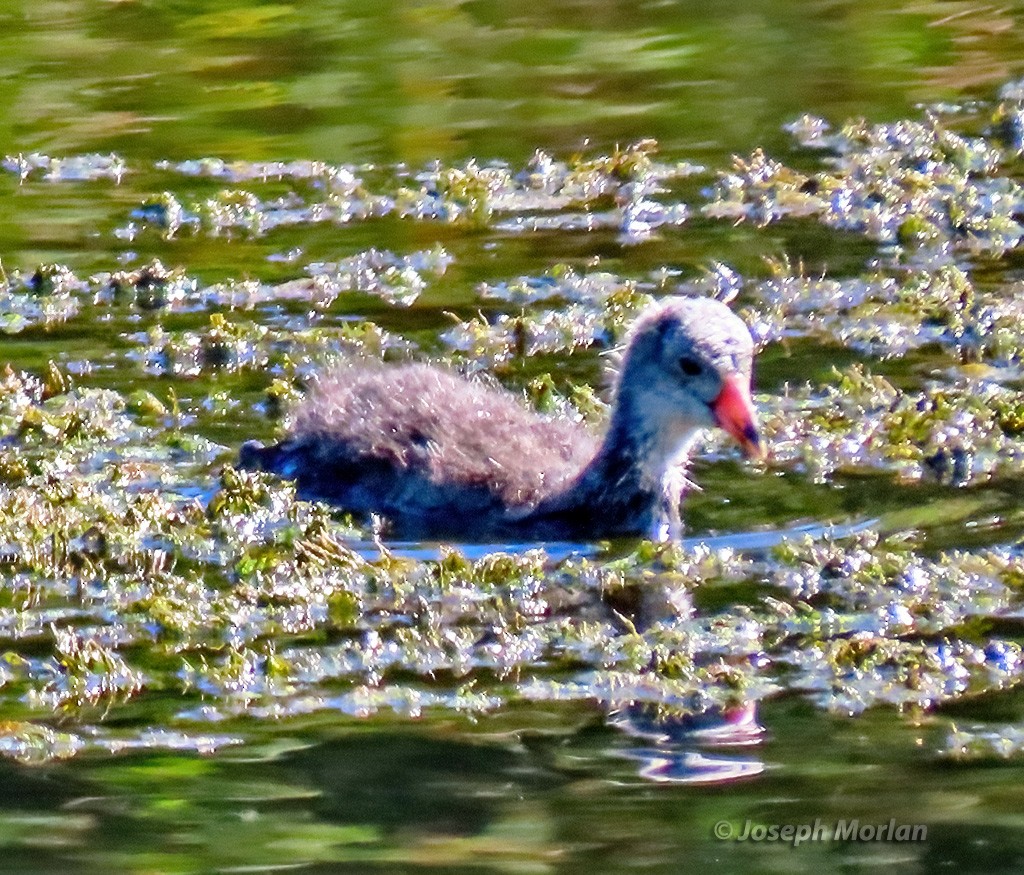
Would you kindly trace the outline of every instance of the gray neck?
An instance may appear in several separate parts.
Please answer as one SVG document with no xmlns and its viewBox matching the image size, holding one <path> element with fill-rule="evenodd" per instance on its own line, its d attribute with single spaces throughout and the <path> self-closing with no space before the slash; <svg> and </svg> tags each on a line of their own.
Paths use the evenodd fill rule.
<svg viewBox="0 0 1024 875">
<path fill-rule="evenodd" d="M 591 508 L 592 512 L 625 531 L 643 532 L 657 541 L 679 535 L 679 506 L 686 481 L 683 470 L 686 454 L 700 429 L 679 427 L 644 414 L 642 399 L 619 395 L 610 425 L 597 454 L 581 473 L 571 491 L 571 500 L 576 506 Z"/>
</svg>

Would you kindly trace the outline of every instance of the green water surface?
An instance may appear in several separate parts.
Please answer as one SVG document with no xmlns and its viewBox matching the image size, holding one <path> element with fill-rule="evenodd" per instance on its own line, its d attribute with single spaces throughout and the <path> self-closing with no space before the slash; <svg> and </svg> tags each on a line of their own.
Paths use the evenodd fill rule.
<svg viewBox="0 0 1024 875">
<path fill-rule="evenodd" d="M 164 311 L 84 303 L 73 317 L 9 332 L 0 341 L 0 365 L 40 375 L 52 360 L 76 375 L 77 385 L 177 399 L 187 434 L 213 440 L 217 448 L 188 485 L 204 500 L 245 438 L 274 439 L 280 425 L 259 406 L 274 375 L 257 368 L 171 375 L 138 365 L 139 335 L 203 329 L 214 309 L 239 322 L 296 331 L 366 319 L 427 348 L 455 320 L 516 310 L 480 301 L 478 285 L 544 275 L 557 263 L 640 278 L 664 266 L 692 278 L 716 260 L 752 276 L 766 275 L 764 258 L 787 256 L 810 274 L 855 275 L 877 251 L 866 239 L 790 219 L 764 228 L 700 216 L 633 246 L 609 230 L 527 232 L 395 218 L 289 226 L 259 236 L 243 232 L 118 235 L 139 207 L 169 191 L 184 204 L 215 196 L 228 182 L 173 172 L 165 164 L 211 157 L 240 162 L 310 160 L 357 167 L 368 179 L 475 159 L 522 167 L 538 148 L 565 159 L 578 152 L 602 154 L 650 136 L 660 143 L 659 158 L 711 167 L 710 173 L 673 182 L 672 196 L 693 203 L 732 158 L 760 147 L 797 168 L 817 164 L 781 127 L 806 111 L 837 124 L 860 117 L 874 123 L 921 117 L 921 107 L 992 100 L 1001 84 L 1024 75 L 1024 3 L 885 2 L 881 0 L 570 2 L 297 0 L 290 2 L 151 0 L 0 0 L 0 153 L 62 157 L 116 152 L 129 170 L 119 182 L 0 174 L 0 259 L 7 275 L 28 276 L 41 264 L 65 264 L 81 278 L 159 260 L 204 284 L 253 279 L 277 284 L 303 276 L 303 265 L 345 258 L 373 247 L 401 255 L 442 246 L 454 260 L 407 309 L 367 295 L 343 296 L 317 315 L 301 299 L 235 312 L 225 305 Z M 65 761 L 0 760 L 0 870 L 15 872 L 643 872 L 1018 871 L 1024 866 L 1021 754 L 961 762 L 939 755 L 955 725 L 1024 723 L 1024 698 L 1012 689 L 922 712 L 879 706 L 853 716 L 822 710 L 794 689 L 758 701 L 758 743 L 719 749 L 697 740 L 654 741 L 627 730 L 597 702 L 515 702 L 469 715 L 443 709 L 362 717 L 340 708 L 275 718 L 234 713 L 222 722 L 183 716 L 175 662 L 151 663 L 138 641 L 123 652 L 162 679 L 134 698 L 46 716 L 18 690 L 5 698 L 2 721 L 29 721 L 86 738 L 93 729 L 134 739 L 144 729 L 223 734 L 237 741 L 208 754 L 155 741 L 122 752 L 92 747 Z M 968 490 L 856 474 L 819 483 L 798 468 L 757 474 L 730 459 L 700 462 L 686 516 L 693 535 L 881 519 L 889 531 L 918 530 L 921 552 L 1012 543 L 1024 530 L 1020 479 L 999 479 Z M 887 823 L 926 825 L 927 839 L 915 843 L 818 841 L 801 845 L 715 839 L 715 824 Z M 823 382 L 864 354 L 807 339 L 764 348 L 755 387 L 770 394 L 790 382 Z M 600 361 L 595 352 L 545 356 L 499 376 L 518 388 L 540 372 L 599 385 Z M 695 784 L 673 779 L 672 763 L 701 755 L 748 766 L 743 776 Z M 910 359 L 870 363 L 904 388 L 918 388 L 941 357 L 928 348 Z M 1004 258 L 962 259 L 983 280 L 1020 284 L 1024 269 L 1019 247 Z M 741 587 L 695 594 L 698 609 L 710 612 L 755 596 Z M 7 662 L 44 657 L 51 641 L 0 641 Z M 272 180 L 250 186 L 265 200 L 315 188 Z M 1003 618 L 992 633 L 1017 641 L 1019 619 Z M 281 651 L 324 640 L 301 635 L 278 644 Z M 4 608 L 27 582 L 10 574 Z M 189 709 L 218 702 L 190 692 Z"/>
</svg>

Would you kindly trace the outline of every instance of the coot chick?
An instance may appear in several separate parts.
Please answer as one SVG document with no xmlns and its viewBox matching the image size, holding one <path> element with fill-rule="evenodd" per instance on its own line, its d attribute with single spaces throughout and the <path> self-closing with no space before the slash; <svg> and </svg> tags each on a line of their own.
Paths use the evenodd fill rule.
<svg viewBox="0 0 1024 875">
<path fill-rule="evenodd" d="M 642 535 L 662 540 L 679 535 L 679 506 L 685 484 L 684 468 L 690 448 L 701 429 L 717 425 L 733 436 L 749 455 L 760 455 L 761 446 L 749 393 L 753 346 L 747 327 L 723 303 L 710 299 L 669 298 L 642 313 L 630 332 L 616 382 L 609 426 L 600 441 L 579 424 L 541 417 L 508 393 L 427 365 L 378 366 L 346 365 L 325 374 L 298 409 L 289 438 L 268 449 L 253 441 L 242 446 L 240 466 L 270 471 L 295 480 L 301 497 L 324 499 L 358 515 L 380 514 L 390 525 L 390 534 L 402 539 L 513 540 L 577 540 Z"/>
</svg>

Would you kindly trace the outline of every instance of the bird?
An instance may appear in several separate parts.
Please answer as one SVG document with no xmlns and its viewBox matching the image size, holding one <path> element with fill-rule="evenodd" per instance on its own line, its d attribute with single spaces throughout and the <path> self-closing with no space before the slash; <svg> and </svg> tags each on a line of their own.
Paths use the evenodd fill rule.
<svg viewBox="0 0 1024 875">
<path fill-rule="evenodd" d="M 239 468 L 267 471 L 295 481 L 299 498 L 324 500 L 359 517 L 383 519 L 388 538 L 415 541 L 583 541 L 642 536 L 661 542 L 681 536 L 680 504 L 687 484 L 684 466 L 701 431 L 717 426 L 733 437 L 749 458 L 764 456 L 750 390 L 754 344 L 745 323 L 723 303 L 713 298 L 671 296 L 646 307 L 629 329 L 615 380 L 608 423 L 600 438 L 580 423 L 536 413 L 512 393 L 422 362 L 398 365 L 344 363 L 322 374 L 295 412 L 289 433 L 280 443 L 268 447 L 251 440 L 240 449 Z"/>
</svg>

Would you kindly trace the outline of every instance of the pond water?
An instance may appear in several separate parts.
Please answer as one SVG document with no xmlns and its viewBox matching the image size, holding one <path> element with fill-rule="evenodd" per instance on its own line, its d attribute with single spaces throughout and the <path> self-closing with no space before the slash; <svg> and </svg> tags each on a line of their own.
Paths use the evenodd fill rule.
<svg viewBox="0 0 1024 875">
<path fill-rule="evenodd" d="M 1024 78 L 1024 2 L 561 2 L 40 2 L 0 8 L 0 332 L 0 575 L 0 831 L 4 872 L 677 871 L 691 866 L 733 871 L 1019 871 L 1024 864 L 1024 697 Z M 685 544 L 380 544 L 366 522 L 296 499 L 287 483 L 232 468 L 244 439 L 274 440 L 311 374 L 344 356 L 435 361 L 500 382 L 546 412 L 599 424 L 605 414 L 608 355 L 645 302 L 676 292 L 729 298 L 759 342 L 754 391 L 770 452 L 766 463 L 751 463 L 710 435 L 690 473 Z M 769 828 L 813 827 L 815 841 L 771 841 Z"/>
</svg>

